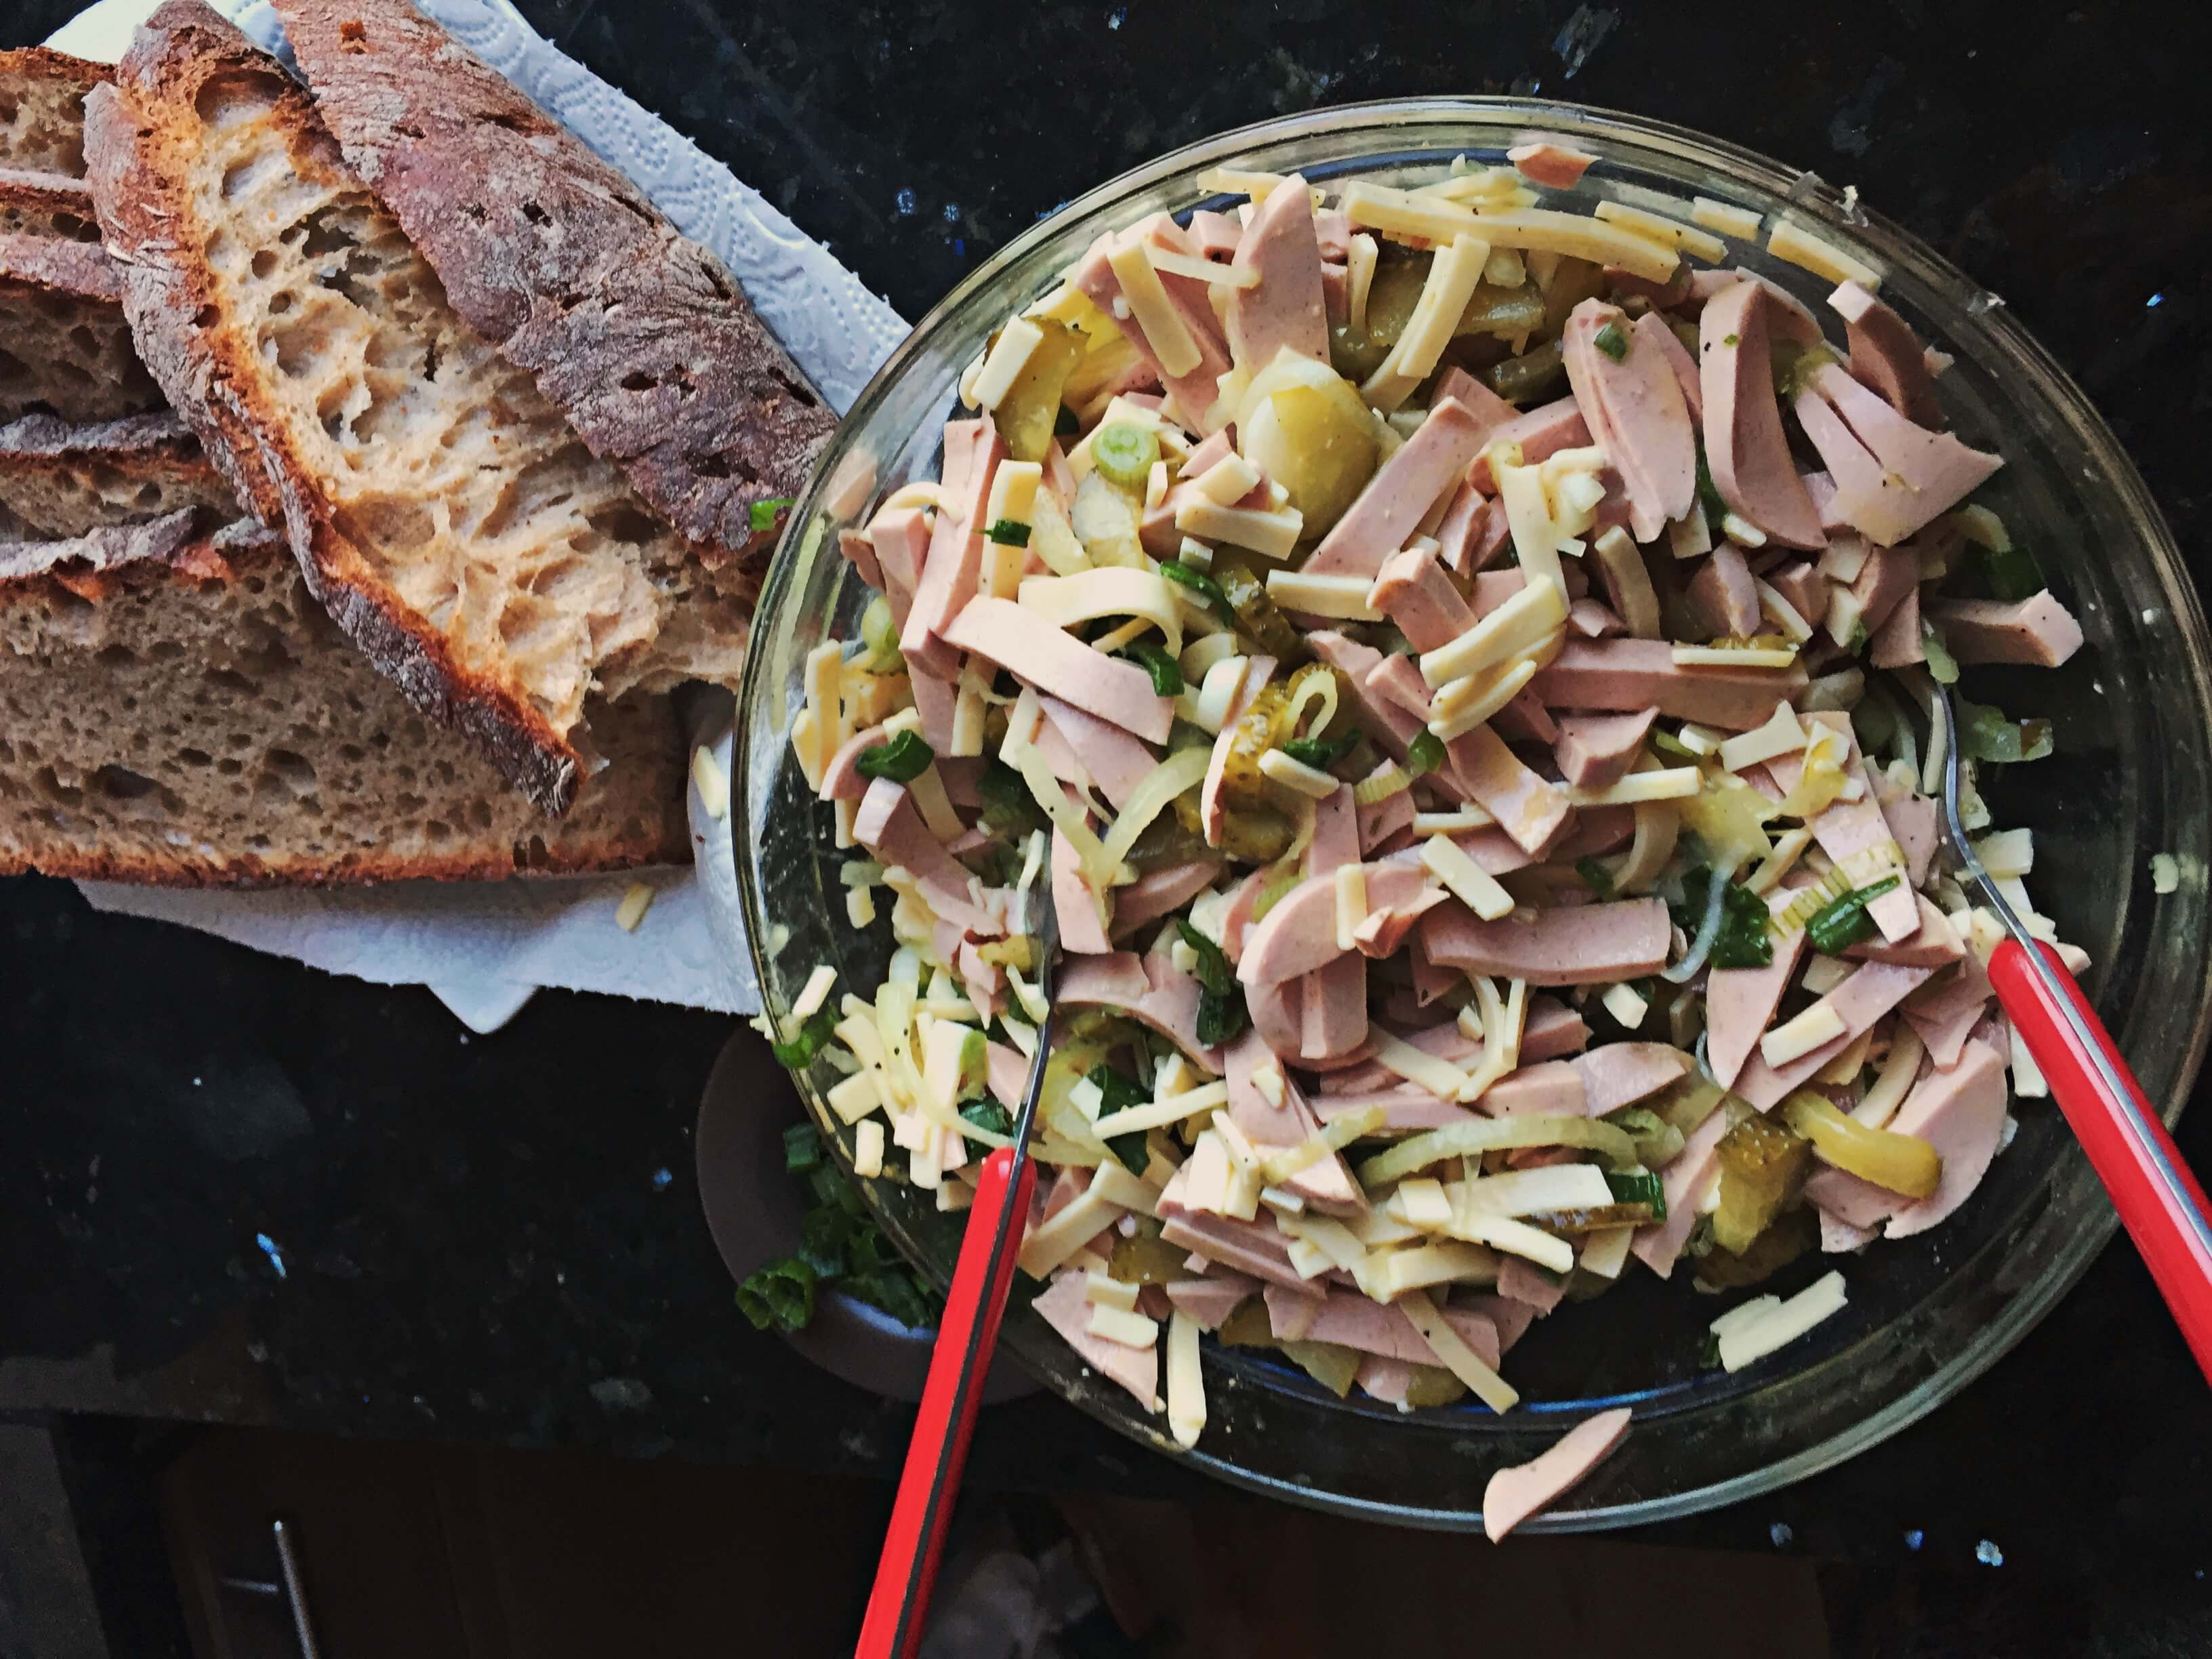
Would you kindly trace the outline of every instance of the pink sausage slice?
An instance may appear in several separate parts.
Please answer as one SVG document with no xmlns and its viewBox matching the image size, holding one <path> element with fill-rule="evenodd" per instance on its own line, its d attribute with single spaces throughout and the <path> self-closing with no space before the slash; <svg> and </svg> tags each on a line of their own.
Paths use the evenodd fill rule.
<svg viewBox="0 0 2212 1659">
<path fill-rule="evenodd" d="M 1580 1074 L 1585 1098 L 1584 1113 L 1592 1117 L 1601 1116 L 1647 1097 L 1684 1076 L 1691 1063 L 1689 1057 L 1670 1045 L 1656 1042 L 1626 1042 L 1609 1044 L 1589 1050 L 1571 1062 Z"/>
<path fill-rule="evenodd" d="M 1620 781 L 1638 755 L 1659 711 L 1655 707 L 1626 714 L 1568 715 L 1559 717 L 1554 757 L 1565 781 L 1577 787 L 1600 790 Z"/>
<path fill-rule="evenodd" d="M 1568 1432 L 1557 1443 L 1530 1462 L 1496 1471 L 1486 1484 L 1483 1502 L 1485 1531 L 1492 1542 L 1500 1540 L 1523 1522 L 1573 1487 L 1617 1448 L 1627 1433 L 1632 1410 L 1624 1407 L 1600 1413 Z"/>
<path fill-rule="evenodd" d="M 1627 713 L 1655 706 L 1662 715 L 1738 731 L 1752 729 L 1771 717 L 1777 701 L 1792 701 L 1805 689 L 1808 676 L 1801 661 L 1786 669 L 1687 667 L 1674 664 L 1668 641 L 1616 638 L 1600 641 L 1569 640 L 1552 664 L 1537 674 L 1530 689 L 1549 708 Z"/>
<path fill-rule="evenodd" d="M 1671 922 L 1661 899 L 1620 900 L 1573 908 L 1515 913 L 1495 921 L 1483 921 L 1456 903 L 1441 906 L 1423 919 L 1420 936 L 1426 956 L 1431 963 L 1474 972 L 1522 978 L 1540 985 L 1604 983 L 1653 973 L 1664 965 L 1671 938 Z"/>
<path fill-rule="evenodd" d="M 1079 763 L 1085 774 L 1118 809 L 1158 765 L 1150 750 L 1122 728 L 1054 696 L 1040 698 L 1047 723 Z"/>
<path fill-rule="evenodd" d="M 1954 656 L 1962 664 L 2014 664 L 2049 667 L 2064 664 L 2081 647 L 2084 637 L 2078 621 L 2047 589 L 2014 603 L 1968 599 L 1941 601 L 1929 605 L 1929 614 L 1942 629 Z"/>
<path fill-rule="evenodd" d="M 1707 303 L 1700 315 L 1700 379 L 1706 459 L 1713 481 L 1729 507 L 1778 543 L 1798 549 L 1817 549 L 1826 544 L 1820 518 L 1791 459 L 1771 381 L 1771 319 L 1777 303 L 1763 283 L 1745 280 L 1724 289 Z"/>
<path fill-rule="evenodd" d="M 1090 1331 L 1090 1305 L 1084 1273 L 1071 1272 L 1062 1273 L 1048 1290 L 1036 1297 L 1031 1306 L 1091 1367 L 1127 1389 L 1146 1411 L 1159 1410 L 1158 1385 L 1161 1344 L 1139 1350 L 1106 1339 Z"/>
<path fill-rule="evenodd" d="M 1205 1331 L 1217 1330 L 1242 1304 L 1261 1291 L 1261 1280 L 1231 1271 L 1215 1272 L 1204 1278 L 1172 1281 L 1165 1287 L 1169 1299 L 1176 1310 L 1187 1315 Z"/>
<path fill-rule="evenodd" d="M 1006 931 L 975 902 L 975 878 L 939 843 L 923 822 L 906 787 L 886 779 L 872 780 L 861 800 L 854 824 L 854 838 L 884 863 L 900 865 L 911 871 L 939 919 L 956 923 L 966 932 L 982 937 L 996 937 Z"/>
<path fill-rule="evenodd" d="M 1322 363 L 1328 362 L 1328 325 L 1323 290 L 1322 262 L 1310 191 L 1302 177 L 1293 173 L 1256 209 L 1236 250 L 1235 263 L 1259 275 L 1251 287 L 1230 289 L 1224 324 L 1234 362 L 1255 372 L 1273 362 L 1282 348 Z"/>
<path fill-rule="evenodd" d="M 947 629 L 977 592 L 982 561 L 984 517 L 994 470 L 1009 452 L 990 420 L 950 422 L 945 428 L 943 486 L 951 503 L 939 512 L 913 602 L 901 635 L 901 648 L 910 666 L 921 674 L 949 681 L 957 677 L 959 653 L 943 640 Z"/>
<path fill-rule="evenodd" d="M 944 633 L 945 641 L 1012 672 L 1020 680 L 1147 740 L 1164 743 L 1173 720 L 1173 702 L 1153 693 L 1148 674 L 1133 664 L 1108 656 L 1060 629 L 1041 624 L 1035 615 L 1012 601 L 980 595 L 969 599 Z"/>
<path fill-rule="evenodd" d="M 1693 422 L 1702 422 L 1703 402 L 1702 386 L 1696 361 L 1661 313 L 1650 311 L 1636 320 L 1635 331 L 1664 357 L 1674 374 Z"/>
<path fill-rule="evenodd" d="M 1786 942 L 1778 942 L 1770 964 L 1763 968 L 1712 969 L 1707 980 L 1708 1060 L 1715 1081 L 1731 1089 L 1771 1021 L 1805 949 L 1806 935 L 1802 927 L 1793 930 Z M 1794 890 L 1779 889 L 1766 897 L 1770 915 L 1778 916 L 1800 896 Z"/>
<path fill-rule="evenodd" d="M 1401 548 L 1435 502 L 1464 473 L 1489 435 L 1489 428 L 1463 404 L 1448 398 L 1435 404 L 1417 432 L 1386 462 L 1325 537 L 1304 568 L 1310 574 L 1375 575 L 1389 556 Z"/>
<path fill-rule="evenodd" d="M 1534 464 L 1564 449 L 1583 447 L 1592 442 L 1592 434 L 1577 399 L 1571 395 L 1525 413 L 1486 434 L 1481 453 L 1474 461 L 1468 476 L 1477 489 L 1487 495 L 1495 494 L 1496 487 L 1487 451 L 1492 444 L 1510 442 L 1520 446 L 1524 464 Z"/>
<path fill-rule="evenodd" d="M 1829 295 L 1827 304 L 1845 319 L 1852 375 L 1881 395 L 1901 416 L 1922 427 L 1940 428 L 1942 418 L 1922 343 L 1895 311 L 1855 283 L 1846 281 Z"/>
<path fill-rule="evenodd" d="M 1696 431 L 1674 371 L 1662 348 L 1632 325 L 1625 312 L 1594 298 L 1578 303 L 1568 319 L 1562 339 L 1565 366 L 1577 405 L 1609 462 L 1619 471 L 1628 493 L 1632 532 L 1639 543 L 1656 540 L 1669 520 L 1686 514 L 1696 498 Z M 1596 343 L 1607 328 L 1621 343 L 1619 360 Z"/>
<path fill-rule="evenodd" d="M 927 516 L 916 507 L 881 513 L 870 523 L 868 534 L 884 582 L 884 590 L 892 610 L 894 621 L 902 634 L 921 576 L 933 532 Z"/>
<path fill-rule="evenodd" d="M 1542 138 L 1509 149 L 1506 157 L 1520 173 L 1533 182 L 1552 188 L 1566 189 L 1577 184 L 1597 158 L 1559 139 Z"/>
<path fill-rule="evenodd" d="M 1395 554 L 1382 564 L 1370 593 L 1370 603 L 1384 611 L 1418 653 L 1438 649 L 1476 625 L 1477 617 L 1437 558 L 1420 545 Z"/>
<path fill-rule="evenodd" d="M 1754 582 L 1742 550 L 1732 542 L 1723 540 L 1716 544 L 1710 557 L 1699 563 L 1687 586 L 1687 596 L 1715 636 L 1747 638 L 1759 632 L 1761 616 Z"/>
</svg>

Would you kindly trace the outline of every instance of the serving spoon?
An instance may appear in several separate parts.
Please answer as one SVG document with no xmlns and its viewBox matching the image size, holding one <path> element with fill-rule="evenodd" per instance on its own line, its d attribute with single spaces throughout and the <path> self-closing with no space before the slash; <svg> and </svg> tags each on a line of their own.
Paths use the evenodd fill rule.
<svg viewBox="0 0 2212 1659">
<path fill-rule="evenodd" d="M 1947 852 L 2008 933 L 1991 955 L 1986 971 L 2017 1040 L 2025 1043 L 2107 1192 L 2208 1381 L 2212 1381 L 2212 1206 L 2099 1017 L 2054 950 L 2033 939 L 1973 849 L 1960 817 L 1963 775 L 1955 708 L 1948 687 L 1930 682 L 1936 729 L 1943 745 L 1941 829 Z"/>
<path fill-rule="evenodd" d="M 1060 952 L 1058 921 L 1048 895 L 1043 896 L 1036 939 L 1037 986 L 1045 1006 L 1009 1147 L 994 1149 L 982 1161 L 892 1511 L 857 1648 L 855 1659 L 909 1659 L 918 1648 L 936 1572 L 1031 1205 L 1036 1170 L 1029 1149 L 1057 1012 L 1054 988 Z"/>
</svg>

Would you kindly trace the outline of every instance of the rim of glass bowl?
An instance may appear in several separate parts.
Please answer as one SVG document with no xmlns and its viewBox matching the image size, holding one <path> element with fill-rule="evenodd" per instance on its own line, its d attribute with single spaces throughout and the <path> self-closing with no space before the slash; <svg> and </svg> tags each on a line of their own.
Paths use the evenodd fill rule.
<svg viewBox="0 0 2212 1659">
<path fill-rule="evenodd" d="M 2037 392 L 2143 549 L 2187 671 L 2189 697 L 2162 686 L 2160 703 L 2191 708 L 2197 733 L 2212 727 L 2212 640 L 2170 531 L 2129 458 L 2072 380 L 1992 295 L 1899 226 L 1844 203 L 1818 178 L 1719 140 L 1632 114 L 1539 100 L 1477 97 L 1391 100 L 1334 107 L 1254 124 L 1184 146 L 1103 184 L 1052 212 L 994 255 L 933 307 L 857 398 L 789 521 L 762 595 L 758 617 L 775 619 L 809 566 L 810 531 L 848 465 L 848 445 L 940 328 L 978 303 L 1004 295 L 1006 278 L 1071 222 L 1110 209 L 1132 216 L 1143 193 L 1267 145 L 1404 131 L 1405 150 L 1346 155 L 1340 171 L 1375 171 L 1401 161 L 1434 161 L 1474 145 L 1422 143 L 1425 127 L 1542 128 L 1627 151 L 1653 153 L 1716 175 L 1737 191 L 1786 206 L 1823 234 L 1875 255 L 1891 275 L 1903 274 L 1951 309 L 1943 341 L 1989 372 Z M 1771 1490 L 1827 1468 L 1904 1429 L 1969 1383 L 2023 1337 L 2078 1279 L 2116 1229 L 2116 1217 L 2100 1199 L 2085 1216 L 2070 1217 L 2033 1281 L 2016 1290 L 1929 1373 L 1862 1417 L 1771 1462 L 1698 1486 L 1542 1516 L 1526 1530 L 1574 1531 L 1620 1527 L 1678 1516 Z M 1245 1468 L 1200 1445 L 1189 1452 L 1060 1371 L 1047 1377 L 1073 1403 L 1112 1426 L 1234 1484 L 1294 1502 L 1395 1524 L 1460 1529 L 1480 1524 L 1476 1510 L 1393 1504 L 1308 1486 Z M 757 762 L 750 752 L 755 701 L 791 684 L 796 665 L 787 630 L 756 625 L 757 649 L 747 666 L 739 706 L 732 805 L 750 815 Z M 734 836 L 748 937 L 770 1018 L 782 1030 L 776 975 L 763 944 L 769 927 L 750 854 L 758 837 Z M 2200 990 L 2179 1065 L 2160 1106 L 2168 1123 L 2179 1118 L 2212 1030 L 2212 995 Z M 2194 921 L 2202 939 L 2205 896 L 2201 878 L 2156 902 L 2159 923 Z M 2094 1180 L 2071 1139 L 2063 1141 L 2043 1187 L 2049 1194 Z M 850 1152 L 811 1078 L 799 1079 L 801 1092 L 842 1158 Z M 902 1223 L 864 1182 L 870 1202 L 902 1249 L 919 1258 Z M 2191 827 L 2201 857 L 2208 831 L 2199 801 Z M 2200 942 L 2194 984 L 2204 987 L 2207 945 Z M 1810 1358 L 1795 1378 L 1832 1363 L 1827 1356 Z M 769 720 L 770 740 L 781 744 L 781 720 Z M 836 558 L 835 550 L 814 546 L 813 556 Z M 1540 1419 L 1547 1435 L 1559 1419 Z"/>
</svg>

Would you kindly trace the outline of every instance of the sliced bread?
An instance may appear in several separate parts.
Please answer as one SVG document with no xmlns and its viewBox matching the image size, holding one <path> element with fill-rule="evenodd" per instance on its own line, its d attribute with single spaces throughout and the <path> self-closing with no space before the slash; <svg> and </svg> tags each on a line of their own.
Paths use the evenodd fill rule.
<svg viewBox="0 0 2212 1659">
<path fill-rule="evenodd" d="M 561 823 L 550 826 L 471 745 L 425 721 L 333 627 L 279 537 L 241 522 L 210 538 L 188 507 L 143 523 L 102 526 L 76 540 L 0 545 L 0 871 L 191 885 L 362 882 L 416 877 L 456 878 L 608 869 L 686 860 L 683 744 L 667 699 L 641 693 L 593 714 L 606 764 Z"/>
<path fill-rule="evenodd" d="M 0 422 L 41 407 L 69 421 L 101 421 L 161 406 L 162 395 L 137 356 L 122 302 L 122 287 L 116 265 L 98 245 L 44 235 L 0 233 Z"/>
<path fill-rule="evenodd" d="M 595 453 L 618 461 L 641 496 L 712 559 L 734 559 L 757 577 L 772 545 L 776 509 L 754 514 L 763 502 L 796 495 L 836 421 L 761 322 L 730 272 L 707 250 L 679 234 L 641 190 L 405 0 L 273 0 L 321 113 L 361 176 L 386 204 L 442 280 L 459 314 L 535 374 L 540 390 L 562 409 Z"/>
<path fill-rule="evenodd" d="M 84 242 L 98 242 L 98 229 L 89 193 L 81 180 L 54 173 L 27 171 L 0 166 L 0 234 L 30 234 Z"/>
<path fill-rule="evenodd" d="M 0 52 L 0 166 L 81 177 L 84 171 L 82 132 L 82 103 L 88 92 L 110 77 L 106 66 L 40 46 Z"/>
<path fill-rule="evenodd" d="M 85 535 L 102 526 L 166 516 L 185 508 L 202 509 L 204 523 L 212 526 L 240 516 L 235 498 L 204 455 L 196 437 L 173 411 L 161 410 L 99 423 L 72 425 L 49 415 L 28 415 L 0 429 L 0 541 L 62 539 Z"/>
<path fill-rule="evenodd" d="M 170 0 L 141 28 L 112 84 L 86 100 L 88 174 L 104 237 L 123 270 L 125 303 L 142 356 L 240 498 L 263 522 L 283 526 L 311 589 L 362 650 L 434 720 L 463 731 L 548 814 L 566 811 L 592 763 L 586 699 L 697 678 L 733 685 L 740 670 L 747 611 L 732 573 L 717 573 L 647 510 L 613 464 L 594 458 L 530 377 L 453 312 L 439 279 L 385 208 L 347 167 L 304 92 L 277 64 L 197 0 Z"/>
</svg>

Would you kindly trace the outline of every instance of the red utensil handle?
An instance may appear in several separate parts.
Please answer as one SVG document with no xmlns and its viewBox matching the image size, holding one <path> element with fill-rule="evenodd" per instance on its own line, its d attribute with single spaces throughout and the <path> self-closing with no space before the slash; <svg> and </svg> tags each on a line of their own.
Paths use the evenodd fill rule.
<svg viewBox="0 0 2212 1659">
<path fill-rule="evenodd" d="M 1011 1182 L 1012 1149 L 998 1149 L 984 1158 L 942 1319 L 856 1653 L 857 1659 L 908 1659 L 918 1647 L 935 1572 L 1016 1263 L 1016 1248 L 997 1248 L 1004 1231 L 1012 1227 L 1017 1244 L 1036 1181 L 1036 1164 L 1026 1158 Z"/>
<path fill-rule="evenodd" d="M 2015 1030 L 2045 1078 L 2209 1381 L 2212 1381 L 2212 1206 L 2081 990 L 2047 945 L 2040 948 L 2052 982 L 2046 983 L 2016 939 L 2000 943 L 1989 964 L 1989 976 Z M 2080 1029 L 2067 1020 L 2058 998 L 2078 1016 Z"/>
</svg>

